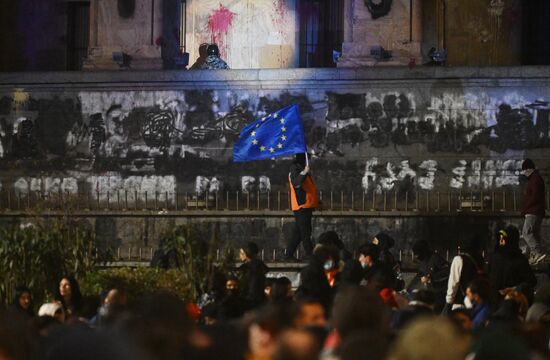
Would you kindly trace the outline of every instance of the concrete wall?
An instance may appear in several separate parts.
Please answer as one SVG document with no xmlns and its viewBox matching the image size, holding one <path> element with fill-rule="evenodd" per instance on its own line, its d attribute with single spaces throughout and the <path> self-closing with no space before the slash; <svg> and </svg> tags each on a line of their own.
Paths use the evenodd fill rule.
<svg viewBox="0 0 550 360">
<path fill-rule="evenodd" d="M 46 73 L 9 73 L 0 75 L 0 188 L 23 194 L 39 191 L 88 194 L 95 198 L 97 193 L 129 191 L 131 204 L 136 190 L 141 202 L 145 192 L 168 194 L 168 201 L 174 203 L 176 192 L 204 193 L 217 191 L 274 192 L 287 190 L 288 158 L 239 164 L 231 162 L 232 147 L 242 127 L 254 119 L 292 103 L 299 103 L 309 148 L 314 155 L 312 165 L 319 188 L 324 192 L 392 193 L 401 199 L 417 192 L 480 191 L 521 191 L 520 165 L 524 157 L 532 157 L 546 180 L 550 163 L 548 67 L 524 67 L 520 68 L 418 68 L 411 71 L 403 68 L 294 70 L 267 70 L 162 72 Z"/>
</svg>

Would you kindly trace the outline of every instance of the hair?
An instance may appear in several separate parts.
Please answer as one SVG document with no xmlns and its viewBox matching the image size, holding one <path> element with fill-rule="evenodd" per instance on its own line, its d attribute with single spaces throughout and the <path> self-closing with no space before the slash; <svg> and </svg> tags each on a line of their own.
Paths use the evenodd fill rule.
<svg viewBox="0 0 550 360">
<path fill-rule="evenodd" d="M 379 295 L 373 291 L 365 287 L 359 286 L 349 286 L 342 289 L 336 296 L 332 313 L 333 325 L 337 329 L 343 340 L 348 336 L 357 330 L 368 330 L 383 331 L 388 322 L 388 313 Z"/>
<path fill-rule="evenodd" d="M 512 252 L 521 252 L 519 247 L 520 235 L 518 228 L 513 225 L 509 225 L 506 228 L 499 231 L 499 235 L 503 234 L 506 238 L 505 244 L 503 248 L 505 251 Z M 499 248 L 497 241 L 497 249 Z"/>
<path fill-rule="evenodd" d="M 534 163 L 531 159 L 527 158 L 523 161 L 522 166 L 522 170 L 533 169 L 535 169 L 535 165 Z"/>
<path fill-rule="evenodd" d="M 21 311 L 26 313 L 32 316 L 33 315 L 33 311 L 32 294 L 30 290 L 27 286 L 19 286 L 15 288 L 15 292 L 13 297 L 12 304 L 14 306 Z M 31 297 L 31 302 L 30 300 L 29 308 L 25 310 L 20 306 L 19 301 L 20 297 L 25 293 L 28 293 Z"/>
<path fill-rule="evenodd" d="M 279 334 L 285 329 L 291 326 L 292 320 L 290 312 L 288 307 L 272 303 L 268 303 L 251 314 L 250 325 L 257 324 L 261 328 L 272 336 L 275 336 Z"/>
<path fill-rule="evenodd" d="M 288 290 L 291 286 L 291 280 L 287 277 L 283 276 L 283 277 L 276 278 L 273 282 L 271 286 L 270 296 L 271 300 L 276 302 L 279 301 L 284 301 L 290 299 L 288 295 Z"/>
<path fill-rule="evenodd" d="M 415 301 L 418 301 L 431 306 L 435 305 L 435 295 L 433 290 L 429 289 L 414 289 L 411 294 L 411 299 Z"/>
<path fill-rule="evenodd" d="M 315 247 L 313 252 L 312 261 L 316 261 L 320 263 L 323 263 L 330 258 L 331 259 L 337 264 L 340 260 L 338 249 L 332 246 L 319 245 Z"/>
<path fill-rule="evenodd" d="M 252 259 L 253 258 L 259 253 L 259 249 L 257 244 L 251 241 L 250 241 L 246 243 L 242 248 L 248 258 Z"/>
<path fill-rule="evenodd" d="M 71 289 L 71 304 L 77 313 L 81 310 L 82 302 L 82 296 L 79 284 L 77 280 L 72 276 L 61 276 L 60 281 L 63 279 L 68 279 Z M 65 309 L 66 309 L 69 304 L 66 304 L 64 300 L 59 291 L 59 286 L 57 286 L 56 293 L 56 300 L 60 301 Z"/>
<path fill-rule="evenodd" d="M 380 247 L 371 243 L 366 243 L 359 247 L 358 252 L 364 256 L 370 256 L 373 261 L 377 261 L 379 259 L 380 253 Z"/>
<path fill-rule="evenodd" d="M 477 294 L 484 300 L 487 300 L 490 294 L 490 285 L 487 279 L 481 278 L 476 278 L 470 282 L 468 286 L 468 287 L 472 293 Z"/>
<path fill-rule="evenodd" d="M 330 230 L 330 231 L 323 232 L 319 237 L 318 240 L 318 244 L 335 247 L 339 250 L 341 250 L 344 248 L 344 244 L 335 231 Z"/>
<path fill-rule="evenodd" d="M 379 232 L 375 237 L 379 240 L 379 246 L 383 249 L 389 249 L 393 247 L 395 243 L 395 241 L 392 237 L 387 234 L 383 232 Z"/>
</svg>

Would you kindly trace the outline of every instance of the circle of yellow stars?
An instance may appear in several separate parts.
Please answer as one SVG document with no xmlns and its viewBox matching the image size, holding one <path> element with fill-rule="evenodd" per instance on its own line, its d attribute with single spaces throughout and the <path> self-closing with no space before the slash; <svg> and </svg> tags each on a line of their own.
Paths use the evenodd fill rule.
<svg viewBox="0 0 550 360">
<path fill-rule="evenodd" d="M 279 150 L 283 148 L 283 143 L 287 140 L 287 136 L 283 134 L 280 138 L 280 140 L 276 146 Z M 275 148 L 271 147 L 267 148 L 266 146 L 260 144 L 259 148 L 261 152 L 268 150 L 271 154 L 275 152 Z M 284 125 L 285 121 L 284 117 L 280 117 L 279 121 L 281 125 L 281 133 L 285 133 L 287 129 Z M 252 141 L 252 145 L 258 145 L 259 143 L 256 138 L 256 131 L 252 131 L 249 135 L 253 138 Z M 276 113 L 271 115 L 265 116 L 261 118 L 261 122 L 265 122 L 267 120 L 272 116 L 274 120 L 280 116 Z M 256 128 L 260 127 L 260 123 L 257 123 L 255 127 Z"/>
</svg>

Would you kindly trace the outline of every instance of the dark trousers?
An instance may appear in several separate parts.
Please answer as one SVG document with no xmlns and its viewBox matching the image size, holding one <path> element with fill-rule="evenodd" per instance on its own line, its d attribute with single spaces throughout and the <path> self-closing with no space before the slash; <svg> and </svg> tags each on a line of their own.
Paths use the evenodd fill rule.
<svg viewBox="0 0 550 360">
<path fill-rule="evenodd" d="M 311 222 L 313 209 L 306 208 L 294 211 L 295 224 L 293 233 L 287 247 L 286 256 L 293 256 L 298 246 L 302 242 L 305 252 L 307 256 L 311 255 L 313 250 L 313 245 L 311 239 L 312 227 Z"/>
</svg>

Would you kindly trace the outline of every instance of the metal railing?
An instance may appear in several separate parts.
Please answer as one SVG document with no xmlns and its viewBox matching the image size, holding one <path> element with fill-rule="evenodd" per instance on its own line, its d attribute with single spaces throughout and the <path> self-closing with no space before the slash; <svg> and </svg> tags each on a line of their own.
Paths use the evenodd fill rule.
<svg viewBox="0 0 550 360">
<path fill-rule="evenodd" d="M 155 252 L 158 248 L 148 247 L 141 247 L 128 245 L 116 248 L 112 259 L 103 266 L 109 267 L 132 266 L 148 266 L 152 259 Z M 267 263 L 275 264 L 280 263 L 285 263 L 285 250 L 281 248 L 274 248 L 270 249 L 262 249 L 258 255 L 261 260 Z M 412 269 L 416 269 L 417 265 L 413 251 L 410 249 L 400 249 L 395 252 L 396 258 L 399 262 L 403 270 L 407 271 Z M 451 248 L 440 251 L 441 256 L 450 262 L 454 256 L 458 253 L 458 248 Z M 220 261 L 223 248 L 216 250 L 216 261 Z M 240 261 L 236 254 L 232 262 L 237 263 Z M 299 248 L 295 254 L 299 259 L 301 255 Z M 358 258 L 358 253 L 354 250 L 353 258 Z M 291 267 L 300 267 L 304 265 L 298 263 Z"/>
<path fill-rule="evenodd" d="M 0 193 L 0 214 L 24 212 L 35 212 L 40 213 L 61 211 L 74 213 L 85 212 L 116 212 L 153 211 L 161 215 L 169 212 L 208 211 L 288 211 L 290 207 L 290 192 L 252 192 L 232 191 L 197 194 L 199 193 L 148 192 L 126 191 L 82 193 L 56 192 L 17 192 L 3 189 Z M 320 191 L 321 210 L 340 213 L 367 212 L 437 214 L 454 214 L 463 212 L 489 214 L 518 212 L 522 195 L 515 191 L 469 191 L 451 191 L 447 192 L 433 191 L 400 192 L 396 191 L 384 192 Z M 545 200 L 550 208 L 550 193 L 546 193 Z"/>
</svg>

